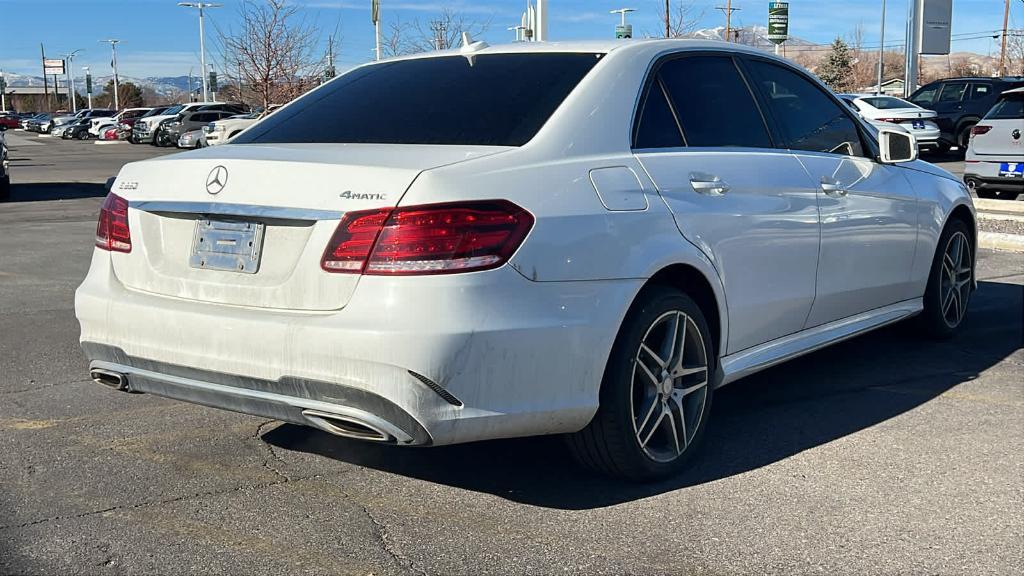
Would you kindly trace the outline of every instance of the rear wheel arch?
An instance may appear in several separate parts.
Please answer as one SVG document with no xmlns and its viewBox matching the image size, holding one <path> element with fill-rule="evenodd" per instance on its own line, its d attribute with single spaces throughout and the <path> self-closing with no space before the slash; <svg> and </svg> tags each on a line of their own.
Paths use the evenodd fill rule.
<svg viewBox="0 0 1024 576">
<path fill-rule="evenodd" d="M 710 281 L 701 271 L 691 265 L 683 264 L 674 264 L 663 268 L 651 277 L 644 287 L 659 285 L 677 289 L 689 296 L 700 308 L 706 319 L 714 344 L 712 349 L 716 351 L 715 356 L 719 357 L 724 354 L 723 337 L 723 317 L 724 304 L 720 307 L 719 299 Z M 640 293 L 644 292 L 643 288 Z"/>
</svg>

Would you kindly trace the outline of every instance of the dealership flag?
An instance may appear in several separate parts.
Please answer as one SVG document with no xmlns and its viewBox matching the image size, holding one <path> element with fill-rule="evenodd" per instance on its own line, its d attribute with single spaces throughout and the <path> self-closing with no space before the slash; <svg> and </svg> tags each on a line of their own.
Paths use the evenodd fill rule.
<svg viewBox="0 0 1024 576">
<path fill-rule="evenodd" d="M 379 0 L 372 0 L 372 12 L 371 17 L 373 24 L 377 24 L 379 20 Z"/>
</svg>

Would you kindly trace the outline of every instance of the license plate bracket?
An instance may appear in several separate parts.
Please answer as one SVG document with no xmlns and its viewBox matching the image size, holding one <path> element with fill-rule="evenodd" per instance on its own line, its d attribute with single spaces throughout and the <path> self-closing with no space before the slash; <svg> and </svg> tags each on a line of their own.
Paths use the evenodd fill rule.
<svg viewBox="0 0 1024 576">
<path fill-rule="evenodd" d="M 191 267 L 196 268 L 250 274 L 255 274 L 259 268 L 261 257 L 265 225 L 261 223 L 237 220 L 200 219 L 196 223 L 192 249 L 189 262 Z"/>
</svg>

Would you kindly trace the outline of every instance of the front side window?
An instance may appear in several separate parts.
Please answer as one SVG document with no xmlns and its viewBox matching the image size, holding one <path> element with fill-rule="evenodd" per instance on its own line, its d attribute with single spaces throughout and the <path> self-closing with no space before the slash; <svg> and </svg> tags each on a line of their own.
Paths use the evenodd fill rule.
<svg viewBox="0 0 1024 576">
<path fill-rule="evenodd" d="M 863 149 L 856 125 L 843 109 L 838 105 L 819 87 L 795 72 L 778 65 L 758 60 L 751 60 L 750 65 L 757 77 L 760 90 L 785 139 L 785 145 L 789 149 L 857 156 L 863 156 Z"/>
<path fill-rule="evenodd" d="M 676 111 L 687 146 L 722 147 L 729 146 L 763 148 L 772 148 L 772 142 L 758 107 L 744 80 L 731 57 L 724 56 L 694 56 L 670 60 L 661 67 L 659 74 Z"/>
<path fill-rule="evenodd" d="M 235 139 L 233 143 L 357 143 L 518 146 L 531 140 L 571 92 L 600 60 L 601 55 L 594 53 L 552 53 L 522 53 L 445 56 L 393 61 L 361 67 L 343 75 L 265 120 Z"/>
<path fill-rule="evenodd" d="M 967 87 L 967 83 L 949 83 L 944 85 L 939 95 L 938 99 L 938 103 L 960 102 Z"/>
<path fill-rule="evenodd" d="M 916 104 L 922 106 L 926 106 L 934 103 L 937 94 L 941 86 L 932 84 L 924 87 L 919 90 L 911 97 L 911 101 Z"/>
</svg>

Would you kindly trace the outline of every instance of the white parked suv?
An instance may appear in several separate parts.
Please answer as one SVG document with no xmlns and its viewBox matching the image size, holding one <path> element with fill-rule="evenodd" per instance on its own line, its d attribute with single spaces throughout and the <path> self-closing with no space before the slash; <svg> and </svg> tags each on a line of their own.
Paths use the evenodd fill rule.
<svg viewBox="0 0 1024 576">
<path fill-rule="evenodd" d="M 678 472 L 695 451 L 707 426 L 714 389 L 780 362 L 914 315 L 928 334 L 946 338 L 961 327 L 975 283 L 975 214 L 965 185 L 948 172 L 916 159 L 914 138 L 902 131 L 870 128 L 809 73 L 780 58 L 734 44 L 689 40 L 642 40 L 470 46 L 363 65 L 306 94 L 224 145 L 128 164 L 121 170 L 101 210 L 90 271 L 76 293 L 76 312 L 92 378 L 115 389 L 147 393 L 312 426 L 336 435 L 398 445 L 437 445 L 540 434 L 566 434 L 580 461 L 609 474 L 646 480 Z"/>
<path fill-rule="evenodd" d="M 972 127 L 970 139 L 965 159 L 965 170 L 964 181 L 980 197 L 1014 199 L 1024 192 L 1024 88 L 1017 88 L 1003 92 L 997 102 L 979 123 Z"/>
<path fill-rule="evenodd" d="M 111 128 L 116 128 L 122 121 L 126 120 L 140 118 L 153 108 L 128 108 L 111 117 L 101 117 L 92 119 L 88 131 L 89 135 L 99 138 L 105 130 Z"/>
</svg>

